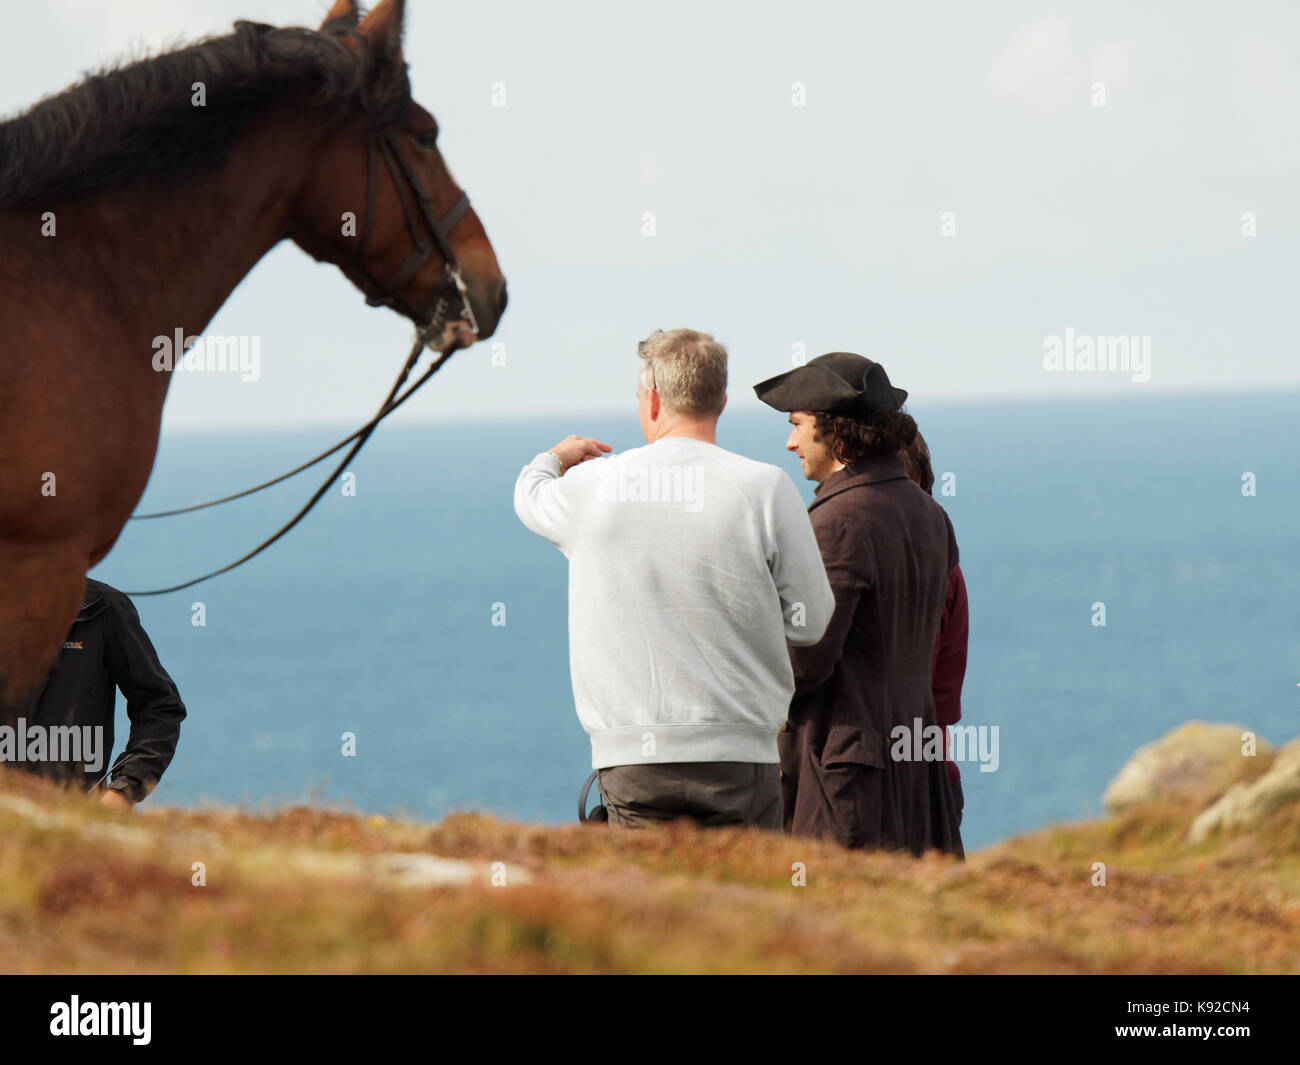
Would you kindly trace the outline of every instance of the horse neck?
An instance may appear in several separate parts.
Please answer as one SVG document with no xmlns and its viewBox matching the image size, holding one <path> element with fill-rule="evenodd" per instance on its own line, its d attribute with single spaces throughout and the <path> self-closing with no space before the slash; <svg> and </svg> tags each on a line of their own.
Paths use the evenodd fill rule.
<svg viewBox="0 0 1300 1065">
<path fill-rule="evenodd" d="M 86 197 L 55 209 L 60 240 L 50 242 L 67 254 L 52 261 L 52 285 L 78 287 L 83 295 L 94 292 L 106 315 L 149 352 L 149 338 L 181 328 L 187 336 L 200 334 L 238 284 L 273 246 L 287 235 L 290 209 L 300 186 L 311 147 L 311 131 L 299 123 L 267 119 L 256 123 L 237 141 L 221 167 L 205 171 L 172 188 L 162 189 L 148 179 L 97 197 Z"/>
</svg>

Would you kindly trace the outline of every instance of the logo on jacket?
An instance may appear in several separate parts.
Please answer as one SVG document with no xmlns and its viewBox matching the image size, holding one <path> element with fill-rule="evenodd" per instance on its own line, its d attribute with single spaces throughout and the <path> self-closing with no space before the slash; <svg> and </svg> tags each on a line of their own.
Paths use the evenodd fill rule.
<svg viewBox="0 0 1300 1065">
<path fill-rule="evenodd" d="M 82 650 L 84 649 L 84 645 L 83 641 L 65 641 L 62 645 L 62 649 L 73 649 Z"/>
</svg>

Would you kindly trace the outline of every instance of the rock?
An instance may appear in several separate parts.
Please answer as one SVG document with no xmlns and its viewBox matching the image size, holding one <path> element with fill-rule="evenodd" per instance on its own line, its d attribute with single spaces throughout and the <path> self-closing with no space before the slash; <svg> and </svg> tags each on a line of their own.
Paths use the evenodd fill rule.
<svg viewBox="0 0 1300 1065">
<path fill-rule="evenodd" d="M 1241 726 L 1192 721 L 1179 727 L 1136 751 L 1108 786 L 1102 800 L 1111 812 L 1118 812 L 1137 805 L 1173 798 L 1194 798 L 1209 791 L 1222 792 L 1239 779 L 1243 769 L 1243 733 L 1250 731 Z M 1273 749 L 1264 740 L 1257 739 L 1256 754 L 1264 755 Z"/>
<path fill-rule="evenodd" d="M 1191 827 L 1189 838 L 1192 843 L 1200 842 L 1216 831 L 1256 827 L 1282 806 L 1300 803 L 1300 740 L 1295 740 L 1280 748 L 1271 767 L 1264 775 L 1251 782 L 1236 784 L 1196 818 Z"/>
</svg>

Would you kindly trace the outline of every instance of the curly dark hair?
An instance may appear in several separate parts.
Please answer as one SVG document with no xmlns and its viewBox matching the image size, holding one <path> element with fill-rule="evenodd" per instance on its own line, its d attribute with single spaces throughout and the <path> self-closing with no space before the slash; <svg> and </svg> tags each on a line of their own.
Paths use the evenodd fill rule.
<svg viewBox="0 0 1300 1065">
<path fill-rule="evenodd" d="M 847 464 L 865 456 L 895 454 L 908 447 L 917 435 L 917 425 L 910 415 L 900 409 L 863 416 L 845 416 L 827 412 L 814 412 L 814 438 L 828 446 L 836 461 Z"/>
<path fill-rule="evenodd" d="M 933 487 L 935 479 L 928 445 L 918 429 L 911 444 L 901 450 L 909 477 L 928 493 L 933 495 Z"/>
</svg>

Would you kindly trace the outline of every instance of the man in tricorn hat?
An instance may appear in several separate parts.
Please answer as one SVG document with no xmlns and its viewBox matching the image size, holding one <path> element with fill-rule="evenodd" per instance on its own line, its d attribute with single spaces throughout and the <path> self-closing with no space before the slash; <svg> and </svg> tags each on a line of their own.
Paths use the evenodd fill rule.
<svg viewBox="0 0 1300 1065">
<path fill-rule="evenodd" d="M 791 833 L 833 839 L 847 847 L 901 849 L 917 854 L 932 848 L 964 856 L 931 686 L 931 662 L 949 575 L 959 558 L 954 532 L 943 508 L 909 479 L 900 453 L 917 432 L 915 421 L 900 409 L 908 393 L 892 386 L 883 366 L 857 354 L 834 351 L 754 386 L 760 400 L 789 415 L 792 431 L 785 447 L 800 456 L 805 476 L 819 485 L 809 512 L 835 597 L 835 609 L 824 636 L 816 645 L 790 647 L 796 689 L 779 743 L 787 826 Z"/>
</svg>

